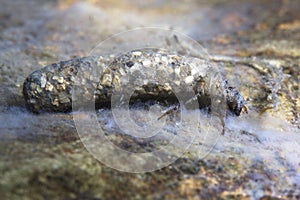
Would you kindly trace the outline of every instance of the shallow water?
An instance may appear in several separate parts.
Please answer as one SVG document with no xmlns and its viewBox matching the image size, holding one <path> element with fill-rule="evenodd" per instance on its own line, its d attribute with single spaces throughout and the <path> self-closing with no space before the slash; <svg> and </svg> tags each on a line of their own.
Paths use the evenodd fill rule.
<svg viewBox="0 0 300 200">
<path fill-rule="evenodd" d="M 143 110 L 135 110 L 134 108 L 132 118 L 135 121 L 129 122 L 127 118 L 120 115 L 117 120 L 113 117 L 110 110 L 101 110 L 99 113 L 99 122 L 107 134 L 112 133 L 120 133 L 135 137 L 134 128 L 137 125 L 150 129 L 148 133 L 157 133 L 154 135 L 148 134 L 149 139 L 154 136 L 153 140 L 166 140 L 170 141 L 177 134 L 181 134 L 175 131 L 180 127 L 185 127 L 185 134 L 190 134 L 190 137 L 194 137 L 192 149 L 200 148 L 201 150 L 201 145 L 208 145 L 212 149 L 204 149 L 208 152 L 202 152 L 198 149 L 200 159 L 208 153 L 213 153 L 230 151 L 237 152 L 242 156 L 251 159 L 261 159 L 270 162 L 270 166 L 276 167 L 282 167 L 280 161 L 285 160 L 285 164 L 295 170 L 295 173 L 300 173 L 300 152 L 299 148 L 300 142 L 300 132 L 298 128 L 290 124 L 279 116 L 273 116 L 269 114 L 260 115 L 252 110 L 249 114 L 245 114 L 240 117 L 228 117 L 226 120 L 225 131 L 225 135 L 222 135 L 222 126 L 219 118 L 206 113 L 202 111 L 187 111 L 187 118 L 181 120 L 177 118 L 174 120 L 172 116 L 167 116 L 166 121 L 156 123 L 155 126 L 158 130 L 165 130 L 164 134 L 160 133 L 152 132 L 153 124 L 149 118 L 155 121 L 164 112 L 151 112 Z M 207 135 L 214 137 L 214 141 L 208 140 Z M 119 129 L 126 124 L 127 130 Z M 126 111 L 120 111 L 120 113 L 126 115 Z M 131 124 L 137 122 L 137 124 Z M 140 121 L 139 123 L 136 119 Z"/>
<path fill-rule="evenodd" d="M 154 26 L 173 28 L 201 42 L 213 54 L 224 54 L 226 59 L 218 62 L 222 72 L 249 99 L 249 113 L 238 117 L 228 117 L 226 121 L 225 134 L 221 134 L 220 117 L 211 117 L 204 112 L 189 111 L 184 122 L 179 122 L 177 117 L 166 116 L 157 124 L 155 120 L 168 108 L 153 108 L 152 113 L 139 109 L 133 110 L 130 116 L 140 126 L 144 127 L 145 132 L 153 134 L 153 130 L 147 128 L 147 124 L 152 121 L 155 130 L 164 130 L 159 134 L 147 140 L 127 136 L 136 126 L 130 127 L 125 111 L 118 114 L 120 121 L 125 123 L 128 130 L 124 133 L 115 121 L 110 110 L 104 109 L 97 112 L 98 119 L 107 137 L 116 145 L 139 152 L 145 152 L 164 147 L 177 135 L 183 134 L 184 141 L 173 144 L 178 150 L 192 138 L 194 139 L 183 157 L 195 160 L 202 158 L 206 162 L 216 160 L 221 163 L 229 158 L 235 158 L 241 161 L 242 173 L 247 170 L 242 191 L 255 199 L 259 198 L 268 193 L 264 188 L 267 184 L 271 189 L 270 196 L 279 197 L 293 191 L 295 195 L 300 193 L 300 133 L 298 125 L 299 114 L 298 104 L 293 105 L 278 94 L 287 84 L 290 89 L 289 97 L 299 99 L 297 85 L 291 77 L 299 77 L 298 66 L 299 45 L 296 40 L 299 29 L 288 29 L 290 24 L 283 26 L 284 31 L 282 35 L 273 32 L 282 21 L 291 22 L 297 18 L 298 9 L 294 2 L 281 3 L 264 1 L 258 6 L 246 1 L 216 2 L 209 3 L 196 1 L 171 3 L 164 1 L 139 2 L 131 1 L 118 2 L 85 1 L 59 1 L 8 1 L 2 0 L 0 8 L 1 15 L 0 32 L 0 120 L 1 170 L 6 178 L 0 181 L 0 192 L 7 195 L 14 194 L 19 183 L 25 188 L 30 184 L 9 178 L 11 173 L 22 173 L 32 177 L 41 169 L 29 171 L 39 165 L 31 166 L 29 161 L 55 157 L 55 162 L 65 163 L 69 155 L 80 152 L 77 157 L 87 157 L 76 144 L 80 143 L 72 114 L 54 113 L 35 115 L 25 109 L 22 94 L 22 85 L 25 78 L 33 71 L 53 62 L 70 59 L 75 56 L 86 56 L 101 41 L 115 33 L 137 27 Z M 107 185 L 111 186 L 119 181 L 115 172 L 107 173 L 103 175 L 110 178 Z M 270 105 L 270 109 L 261 114 L 258 103 Z M 264 98 L 264 85 L 270 90 L 268 98 L 261 101 L 256 99 Z M 184 180 L 190 177 L 197 179 L 199 173 L 194 176 L 181 172 Z M 20 162 L 29 168 L 24 171 L 17 171 Z M 85 161 L 78 159 L 74 171 Z M 261 66 L 271 69 L 267 75 L 260 74 L 266 69 Z M 27 187 L 22 194 L 32 195 Z M 231 175 L 236 177 L 238 172 L 228 170 Z M 282 52 L 272 43 L 281 44 Z M 277 16 L 273 17 L 275 12 L 284 13 Z M 180 132 L 175 132 L 180 127 L 185 128 Z M 252 35 L 243 36 L 248 30 Z M 65 174 L 61 177 L 74 178 Z M 257 64 L 250 68 L 249 63 Z M 89 172 L 95 170 L 87 167 Z M 128 191 L 126 187 L 120 191 Z M 207 175 L 210 179 L 214 175 Z M 261 31 L 261 34 L 252 33 Z M 50 166 L 49 173 L 53 171 Z M 177 184 L 182 183 L 176 179 Z M 234 62 L 228 62 L 228 58 Z"/>
</svg>

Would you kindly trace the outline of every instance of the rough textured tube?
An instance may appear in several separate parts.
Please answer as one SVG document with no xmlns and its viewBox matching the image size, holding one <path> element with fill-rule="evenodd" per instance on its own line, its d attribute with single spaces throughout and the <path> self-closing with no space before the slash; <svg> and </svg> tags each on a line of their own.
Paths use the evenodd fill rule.
<svg viewBox="0 0 300 200">
<path fill-rule="evenodd" d="M 76 58 L 68 61 L 59 62 L 45 67 L 30 74 L 25 81 L 23 87 L 23 93 L 27 108 L 31 111 L 36 113 L 45 112 L 68 112 L 72 110 L 72 94 L 74 84 L 81 85 L 80 89 L 82 93 L 82 97 L 88 100 L 95 98 L 96 107 L 100 107 L 110 105 L 112 94 L 117 91 L 127 92 L 121 87 L 129 81 L 131 81 L 131 86 L 135 87 L 130 101 L 145 100 L 149 99 L 170 102 L 177 98 L 172 91 L 175 86 L 179 88 L 184 85 L 188 85 L 192 88 L 200 108 L 209 106 L 211 102 L 210 85 L 209 81 L 213 70 L 208 62 L 203 60 L 159 52 L 149 50 L 147 51 L 134 51 L 118 56 Z M 244 99 L 241 95 L 235 88 L 228 86 L 227 81 L 223 80 L 219 86 L 222 89 L 228 110 L 239 116 L 244 105 Z"/>
</svg>

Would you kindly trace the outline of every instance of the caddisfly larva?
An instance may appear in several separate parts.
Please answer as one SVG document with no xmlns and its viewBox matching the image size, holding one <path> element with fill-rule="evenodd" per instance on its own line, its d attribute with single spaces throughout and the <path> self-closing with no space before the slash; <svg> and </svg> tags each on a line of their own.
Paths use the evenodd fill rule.
<svg viewBox="0 0 300 200">
<path fill-rule="evenodd" d="M 220 88 L 225 100 L 227 109 L 239 117 L 242 110 L 246 108 L 244 99 L 240 93 L 234 88 L 228 85 L 227 81 L 222 80 L 217 83 L 211 83 L 210 77 L 213 72 L 209 62 L 199 59 L 176 55 L 171 55 L 164 52 L 158 52 L 150 50 L 145 51 L 131 51 L 120 56 L 110 57 L 92 57 L 78 58 L 53 64 L 45 67 L 32 73 L 25 81 L 23 87 L 23 93 L 27 108 L 31 111 L 36 113 L 45 112 L 67 112 L 72 110 L 72 94 L 74 91 L 74 84 L 81 86 L 76 88 L 83 98 L 88 100 L 94 99 L 96 107 L 101 107 L 110 105 L 113 93 L 118 92 L 130 97 L 130 102 L 138 101 L 146 101 L 150 99 L 158 101 L 171 102 L 177 101 L 178 94 L 185 95 L 186 92 L 193 93 L 196 100 L 198 100 L 199 108 L 211 106 L 212 93 L 210 88 L 212 84 L 219 84 L 215 86 Z"/>
</svg>

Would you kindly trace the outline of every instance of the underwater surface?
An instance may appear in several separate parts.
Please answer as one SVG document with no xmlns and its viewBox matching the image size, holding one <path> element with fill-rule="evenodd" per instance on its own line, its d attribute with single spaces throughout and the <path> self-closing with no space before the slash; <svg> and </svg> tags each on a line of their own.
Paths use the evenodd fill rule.
<svg viewBox="0 0 300 200">
<path fill-rule="evenodd" d="M 122 1 L 75 0 L 57 1 L 20 0 L 14 1 L 0 0 L 0 154 L 0 195 L 5 199 L 193 199 L 217 198 L 226 199 L 295 198 L 300 198 L 300 95 L 299 91 L 300 67 L 300 4 L 296 1 L 234 1 L 196 1 L 192 0 L 176 1 L 153 0 L 144 2 L 126 0 Z M 201 44 L 209 56 L 209 60 L 230 83 L 240 91 L 247 103 L 248 113 L 242 113 L 239 117 L 230 115 L 225 118 L 224 136 L 220 117 L 213 115 L 206 110 L 180 110 L 181 118 L 175 112 L 156 120 L 173 105 L 146 105 L 139 102 L 129 109 L 118 110 L 117 118 L 109 107 L 98 109 L 94 112 L 48 113 L 34 114 L 26 109 L 22 92 L 23 82 L 32 72 L 50 64 L 78 57 L 89 56 L 97 47 L 100 54 L 108 48 L 110 53 L 119 52 L 123 43 L 130 50 L 135 50 L 136 40 L 146 41 L 150 44 L 158 43 L 145 35 L 119 36 L 99 46 L 99 43 L 120 32 L 138 28 L 143 32 L 144 27 L 154 27 L 175 30 Z M 78 124 L 78 122 L 88 122 L 92 119 L 96 120 L 106 139 L 119 148 L 134 153 L 148 153 L 168 146 L 167 153 L 147 155 L 141 159 L 112 152 L 110 148 L 100 148 L 102 140 L 98 140 L 100 136 L 91 133 L 89 123 Z M 136 125 L 145 128 L 139 130 L 161 130 L 158 134 L 146 139 L 136 137 Z M 187 44 L 179 38 L 176 48 L 178 54 L 182 53 L 180 48 Z M 189 53 L 195 56 L 204 54 L 191 46 Z M 117 170 L 140 172 L 141 165 L 144 173 L 128 173 Z M 153 155 L 160 157 L 152 160 Z M 162 160 L 162 165 L 156 164 Z"/>
</svg>

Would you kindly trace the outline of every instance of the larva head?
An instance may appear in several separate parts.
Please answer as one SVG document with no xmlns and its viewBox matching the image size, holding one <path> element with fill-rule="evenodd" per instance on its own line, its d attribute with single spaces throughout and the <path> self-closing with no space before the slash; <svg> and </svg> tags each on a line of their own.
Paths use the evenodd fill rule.
<svg viewBox="0 0 300 200">
<path fill-rule="evenodd" d="M 243 97 L 238 91 L 238 90 L 232 87 L 229 87 L 225 89 L 226 93 L 226 98 L 228 109 L 233 113 L 238 116 L 239 116 L 243 108 L 244 110 L 245 106 L 245 101 Z"/>
</svg>

